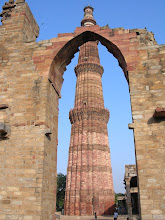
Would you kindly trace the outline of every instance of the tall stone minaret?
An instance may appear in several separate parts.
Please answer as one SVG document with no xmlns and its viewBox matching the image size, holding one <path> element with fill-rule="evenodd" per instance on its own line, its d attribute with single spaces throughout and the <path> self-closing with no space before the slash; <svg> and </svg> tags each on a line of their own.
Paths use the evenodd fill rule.
<svg viewBox="0 0 165 220">
<path fill-rule="evenodd" d="M 112 173 L 109 144 L 108 140 L 107 125 L 109 118 L 109 111 L 104 107 L 104 103 L 101 78 L 103 73 L 103 68 L 100 63 L 97 44 L 98 42 L 91 41 L 81 45 L 79 55 L 78 64 L 75 68 L 77 79 L 75 99 L 74 108 L 70 111 L 69 116 L 72 125 L 71 130 L 71 137 L 70 141 L 68 165 L 65 198 L 65 204 L 64 211 L 66 215 L 92 215 L 96 212 L 99 215 L 104 215 L 113 214 L 115 199 L 113 186 Z M 81 22 L 81 26 L 91 26 L 96 24 L 96 22 L 93 18 L 93 9 L 90 5 L 84 8 L 84 18 Z"/>
</svg>

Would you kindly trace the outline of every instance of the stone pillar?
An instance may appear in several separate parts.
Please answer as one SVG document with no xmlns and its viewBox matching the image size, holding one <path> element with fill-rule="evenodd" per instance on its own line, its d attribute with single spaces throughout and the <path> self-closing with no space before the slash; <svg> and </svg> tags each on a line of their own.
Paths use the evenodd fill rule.
<svg viewBox="0 0 165 220">
<path fill-rule="evenodd" d="M 69 156 L 67 174 L 66 192 L 65 199 L 65 215 L 92 215 L 96 212 L 99 215 L 113 214 L 115 201 L 113 186 L 109 144 L 108 141 L 107 125 L 109 118 L 109 111 L 104 107 L 104 103 L 101 78 L 103 73 L 103 67 L 101 66 L 98 51 L 97 42 L 88 42 L 80 47 L 80 51 L 78 64 L 75 68 L 75 72 L 77 77 L 76 91 L 74 108 L 70 111 L 69 116 L 72 125 L 71 132 L 71 137 L 69 151 Z M 95 21 L 92 15 L 93 10 L 90 6 L 85 8 L 85 15 L 82 24 L 87 26 L 94 25 Z"/>
<path fill-rule="evenodd" d="M 131 200 L 130 185 L 130 179 L 127 179 L 126 182 L 126 190 L 127 200 L 127 204 L 128 216 L 129 220 L 132 220 L 132 204 Z"/>
</svg>

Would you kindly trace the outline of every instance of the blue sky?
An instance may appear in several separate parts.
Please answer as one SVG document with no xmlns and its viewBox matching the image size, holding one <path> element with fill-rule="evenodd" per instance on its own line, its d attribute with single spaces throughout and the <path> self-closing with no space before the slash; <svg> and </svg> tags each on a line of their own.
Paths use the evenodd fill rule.
<svg viewBox="0 0 165 220">
<path fill-rule="evenodd" d="M 81 0 L 46 0 L 25 0 L 29 5 L 36 20 L 40 28 L 40 34 L 37 41 L 39 41 L 56 37 L 58 33 L 67 33 L 74 32 L 75 28 L 79 26 L 83 16 L 83 7 L 89 4 L 94 7 L 94 17 L 100 27 L 108 24 L 110 28 L 115 28 L 122 27 L 125 29 L 144 28 L 146 27 L 148 31 L 152 31 L 158 44 L 165 44 L 165 15 L 164 11 L 165 7 L 165 0 Z M 132 122 L 132 118 L 131 111 L 129 91 L 128 85 L 125 79 L 124 74 L 119 66 L 117 61 L 104 47 L 99 44 L 99 51 L 101 64 L 104 68 L 104 73 L 102 78 L 105 107 L 109 109 L 110 113 L 110 119 L 108 125 L 109 140 L 110 146 L 114 186 L 115 192 L 124 192 L 124 187 L 123 183 L 125 164 L 135 164 L 135 157 L 133 131 L 128 129 L 128 124 Z M 59 112 L 59 136 L 57 172 L 61 172 L 66 174 L 71 127 L 68 116 L 70 109 L 74 107 L 74 101 L 76 81 L 76 77 L 74 71 L 74 67 L 77 65 L 78 55 L 77 53 L 64 74 L 64 81 L 61 93 L 62 95 L 62 99 L 60 99 Z M 0 9 L 5 2 L 5 0 L 0 0 Z"/>
</svg>

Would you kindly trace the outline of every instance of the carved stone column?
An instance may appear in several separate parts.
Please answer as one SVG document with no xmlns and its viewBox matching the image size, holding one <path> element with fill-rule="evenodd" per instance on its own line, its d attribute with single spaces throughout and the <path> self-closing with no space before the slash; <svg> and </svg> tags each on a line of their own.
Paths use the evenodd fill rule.
<svg viewBox="0 0 165 220">
<path fill-rule="evenodd" d="M 113 186 L 109 144 L 108 139 L 107 125 L 109 118 L 109 111 L 104 107 L 104 103 L 101 78 L 103 73 L 103 67 L 101 66 L 98 51 L 97 42 L 88 42 L 80 47 L 80 51 L 78 64 L 75 68 L 75 72 L 77 77 L 76 91 L 74 107 L 69 113 L 69 117 L 72 125 L 71 132 L 71 137 L 69 151 L 69 156 L 67 174 L 67 179 L 65 201 L 65 215 L 92 215 L 96 212 L 99 215 L 113 214 L 115 201 L 114 191 Z M 95 20 L 93 18 L 93 10 L 90 6 L 85 8 L 85 15 L 82 24 L 90 26 L 95 24 Z"/>
</svg>

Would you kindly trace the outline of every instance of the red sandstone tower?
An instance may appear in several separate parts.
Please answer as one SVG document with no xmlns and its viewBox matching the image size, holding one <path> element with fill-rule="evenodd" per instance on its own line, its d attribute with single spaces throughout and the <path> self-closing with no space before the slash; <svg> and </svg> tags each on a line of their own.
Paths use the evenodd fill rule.
<svg viewBox="0 0 165 220">
<path fill-rule="evenodd" d="M 78 64 L 75 68 L 77 79 L 75 101 L 73 110 L 70 111 L 69 116 L 72 125 L 69 152 L 65 198 L 65 215 L 92 215 L 96 212 L 99 215 L 104 215 L 113 214 L 115 199 L 113 186 L 112 173 L 109 144 L 108 140 L 107 125 L 109 118 L 109 111 L 104 107 L 104 103 L 101 78 L 103 73 L 103 67 L 101 66 L 98 51 L 97 42 L 88 42 L 80 47 L 80 50 Z M 96 22 L 93 18 L 93 8 L 89 6 L 84 8 L 84 18 L 81 22 L 81 26 L 91 26 L 96 24 Z"/>
</svg>

